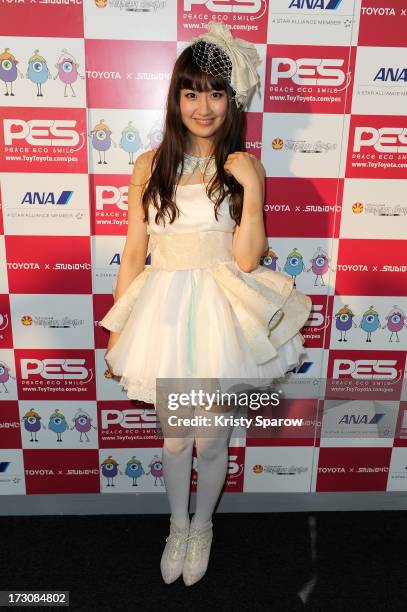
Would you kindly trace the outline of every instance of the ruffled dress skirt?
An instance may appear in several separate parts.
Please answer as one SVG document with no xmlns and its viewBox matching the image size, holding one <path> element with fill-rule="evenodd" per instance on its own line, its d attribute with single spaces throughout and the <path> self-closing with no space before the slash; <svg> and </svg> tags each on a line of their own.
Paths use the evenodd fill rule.
<svg viewBox="0 0 407 612">
<path fill-rule="evenodd" d="M 277 349 L 277 355 L 265 363 L 257 363 L 233 309 L 221 288 L 208 270 L 202 269 L 172 271 L 153 269 L 147 276 L 116 343 L 105 357 L 113 374 L 120 377 L 120 383 L 127 393 L 128 399 L 136 399 L 151 404 L 156 404 L 156 378 L 244 378 L 269 380 L 283 376 L 289 370 L 299 365 L 305 352 L 303 336 L 299 331 Z"/>
</svg>

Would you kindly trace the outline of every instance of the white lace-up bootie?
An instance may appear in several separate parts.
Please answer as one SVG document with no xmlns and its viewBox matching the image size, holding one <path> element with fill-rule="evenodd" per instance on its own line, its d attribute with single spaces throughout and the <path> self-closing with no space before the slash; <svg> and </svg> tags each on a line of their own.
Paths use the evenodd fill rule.
<svg viewBox="0 0 407 612">
<path fill-rule="evenodd" d="M 202 524 L 196 524 L 192 521 L 190 526 L 187 549 L 183 570 L 183 578 L 185 585 L 189 586 L 200 580 L 206 572 L 208 565 L 213 536 L 212 521 Z"/>
<path fill-rule="evenodd" d="M 183 570 L 183 566 L 187 548 L 187 542 L 190 526 L 189 519 L 187 526 L 180 528 L 170 517 L 170 533 L 166 540 L 166 545 L 162 554 L 160 566 L 163 579 L 165 583 L 169 584 L 175 581 L 181 574 Z"/>
</svg>

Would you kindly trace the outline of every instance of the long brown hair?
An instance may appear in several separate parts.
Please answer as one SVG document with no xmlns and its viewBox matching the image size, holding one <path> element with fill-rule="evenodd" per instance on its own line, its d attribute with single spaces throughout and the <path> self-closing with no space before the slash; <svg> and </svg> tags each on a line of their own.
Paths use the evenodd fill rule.
<svg viewBox="0 0 407 612">
<path fill-rule="evenodd" d="M 230 194 L 229 212 L 232 218 L 239 226 L 241 218 L 243 201 L 243 188 L 233 176 L 226 174 L 223 166 L 229 154 L 236 151 L 245 151 L 246 113 L 236 105 L 231 96 L 235 93 L 226 79 L 213 77 L 204 71 L 194 62 L 191 45 L 183 50 L 175 62 L 168 92 L 163 138 L 152 159 L 150 178 L 142 196 L 142 203 L 145 215 L 144 220 L 148 222 L 148 205 L 152 202 L 156 210 L 155 220 L 158 224 L 162 218 L 165 225 L 165 216 L 169 217 L 171 224 L 179 214 L 179 210 L 172 198 L 176 187 L 178 165 L 183 163 L 183 156 L 187 149 L 187 129 L 182 121 L 180 109 L 180 89 L 190 89 L 196 91 L 225 90 L 228 98 L 228 110 L 224 121 L 214 136 L 213 149 L 217 171 L 210 180 L 206 188 L 207 194 L 214 204 L 215 219 L 218 220 L 217 210 L 226 196 Z"/>
</svg>

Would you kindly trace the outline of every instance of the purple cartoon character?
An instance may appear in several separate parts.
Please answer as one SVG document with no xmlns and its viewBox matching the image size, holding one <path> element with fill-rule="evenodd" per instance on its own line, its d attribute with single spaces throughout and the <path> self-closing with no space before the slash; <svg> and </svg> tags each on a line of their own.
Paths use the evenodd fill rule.
<svg viewBox="0 0 407 612">
<path fill-rule="evenodd" d="M 115 486 L 113 480 L 117 475 L 118 473 L 123 474 L 118 467 L 118 462 L 110 456 L 108 456 L 101 465 L 102 469 L 102 475 L 107 478 L 107 486 Z M 109 485 L 109 479 L 112 482 Z"/>
<path fill-rule="evenodd" d="M 164 486 L 163 477 L 163 470 L 162 461 L 156 454 L 153 458 L 153 459 L 149 465 L 148 464 L 149 470 L 146 475 L 150 474 L 155 478 L 154 486 L 157 486 L 157 481 L 159 478 L 160 482 L 160 486 Z"/>
<path fill-rule="evenodd" d="M 15 56 L 9 53 L 9 48 L 5 48 L 3 53 L 0 54 L 0 80 L 6 84 L 6 89 L 5 96 L 12 96 L 16 95 L 12 92 L 12 83 L 17 79 L 18 75 L 23 76 L 17 67 L 18 61 Z M 10 84 L 10 94 L 8 88 L 8 84 Z"/>
<path fill-rule="evenodd" d="M 33 409 L 29 409 L 23 417 L 22 420 L 24 424 L 24 429 L 30 433 L 30 442 L 38 442 L 36 434 L 41 428 L 46 429 L 44 425 L 41 424 L 41 416 Z M 34 439 L 32 438 L 34 433 Z"/>
<path fill-rule="evenodd" d="M 90 440 L 87 434 L 92 428 L 96 430 L 97 428 L 92 425 L 92 418 L 83 410 L 78 409 L 73 419 L 74 424 L 71 430 L 76 429 L 80 434 L 80 440 L 81 442 L 83 433 L 86 437 L 86 441 L 89 442 Z"/>
<path fill-rule="evenodd" d="M 62 49 L 61 54 L 55 66 L 58 70 L 57 74 L 54 78 L 54 80 L 58 78 L 65 84 L 64 93 L 64 97 L 68 97 L 67 90 L 68 85 L 72 92 L 72 97 L 76 97 L 72 84 L 76 82 L 78 78 L 78 76 L 83 79 L 85 78 L 84 75 L 80 74 L 78 68 L 79 64 L 72 55 L 66 49 Z"/>
<path fill-rule="evenodd" d="M 343 341 L 346 342 L 346 332 L 353 327 L 357 327 L 356 323 L 353 320 L 355 316 L 351 309 L 350 309 L 348 305 L 343 305 L 334 316 L 336 329 L 340 332 L 340 337 L 338 340 L 339 342 Z"/>
<path fill-rule="evenodd" d="M 104 119 L 101 119 L 99 123 L 93 128 L 89 135 L 92 136 L 91 145 L 95 150 L 99 152 L 99 159 L 98 164 L 107 164 L 105 157 L 105 152 L 111 148 L 113 142 L 114 146 L 116 146 L 111 137 L 112 132 L 109 128 L 104 122 Z M 103 153 L 103 162 L 101 157 L 101 153 Z"/>
<path fill-rule="evenodd" d="M 269 246 L 263 254 L 260 259 L 260 265 L 262 265 L 267 268 L 274 271 L 280 270 L 280 268 L 277 263 L 278 257 L 276 253 L 272 250 L 271 246 Z"/>
<path fill-rule="evenodd" d="M 397 305 L 393 305 L 392 309 L 386 317 L 385 317 L 387 322 L 382 326 L 382 330 L 383 329 L 387 328 L 391 333 L 389 340 L 389 342 L 392 342 L 392 338 L 394 333 L 396 336 L 396 342 L 400 342 L 398 332 L 402 330 L 404 326 L 407 327 L 406 316 L 403 310 Z"/>
</svg>

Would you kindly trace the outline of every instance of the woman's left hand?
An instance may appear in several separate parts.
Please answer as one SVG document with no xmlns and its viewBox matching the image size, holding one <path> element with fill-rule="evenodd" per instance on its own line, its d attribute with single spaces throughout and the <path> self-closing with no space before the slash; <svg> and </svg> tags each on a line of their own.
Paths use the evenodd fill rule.
<svg viewBox="0 0 407 612">
<path fill-rule="evenodd" d="M 229 154 L 225 163 L 224 168 L 227 174 L 232 175 L 244 188 L 263 187 L 265 176 L 265 171 L 261 162 L 254 156 L 246 152 L 239 151 Z"/>
</svg>

